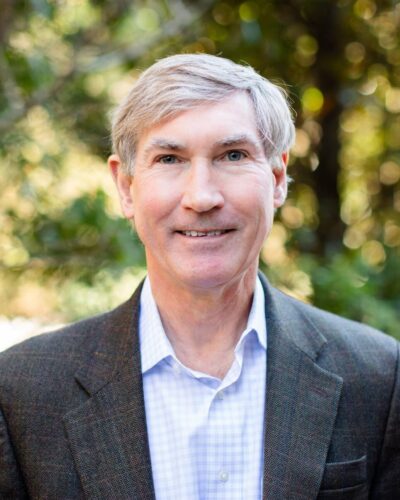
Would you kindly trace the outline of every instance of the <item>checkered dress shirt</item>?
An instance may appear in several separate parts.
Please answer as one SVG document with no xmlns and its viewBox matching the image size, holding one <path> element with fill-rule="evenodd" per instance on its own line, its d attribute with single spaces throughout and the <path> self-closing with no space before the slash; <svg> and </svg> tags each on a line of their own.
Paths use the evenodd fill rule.
<svg viewBox="0 0 400 500">
<path fill-rule="evenodd" d="M 262 497 L 264 413 L 266 386 L 266 331 L 263 288 L 258 278 L 247 325 L 235 349 L 235 356 L 232 366 L 222 380 L 187 368 L 177 358 L 163 328 L 151 290 L 150 282 L 147 277 L 141 294 L 140 335 L 140 344 L 146 415 L 153 477 L 157 500 L 258 500 Z"/>
</svg>

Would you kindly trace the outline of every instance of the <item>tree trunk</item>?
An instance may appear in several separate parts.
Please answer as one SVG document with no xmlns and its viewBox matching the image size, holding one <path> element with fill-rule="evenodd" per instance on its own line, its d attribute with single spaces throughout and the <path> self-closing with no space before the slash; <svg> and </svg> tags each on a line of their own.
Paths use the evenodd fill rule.
<svg viewBox="0 0 400 500">
<path fill-rule="evenodd" d="M 340 168 L 338 157 L 340 149 L 339 132 L 339 121 L 343 106 L 340 101 L 339 96 L 344 68 L 344 42 L 347 38 L 344 33 L 346 24 L 342 18 L 343 13 L 335 2 L 327 1 L 309 2 L 308 7 L 299 12 L 306 19 L 310 28 L 309 32 L 319 43 L 318 58 L 313 67 L 313 74 L 316 86 L 320 89 L 324 97 L 324 104 L 319 120 L 323 134 L 318 149 L 319 165 L 313 176 L 315 180 L 316 192 L 319 202 L 319 225 L 316 233 L 317 239 L 316 252 L 322 256 L 330 255 L 341 247 L 345 227 L 340 217 L 340 199 L 338 183 Z"/>
</svg>

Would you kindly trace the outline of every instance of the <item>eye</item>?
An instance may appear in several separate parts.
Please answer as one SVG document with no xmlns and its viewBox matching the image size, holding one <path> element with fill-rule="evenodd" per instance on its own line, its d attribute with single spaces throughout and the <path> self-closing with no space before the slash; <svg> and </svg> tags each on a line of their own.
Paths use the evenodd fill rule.
<svg viewBox="0 0 400 500">
<path fill-rule="evenodd" d="M 164 164 L 174 164 L 178 162 L 179 161 L 177 157 L 174 155 L 165 155 L 158 157 L 156 161 L 159 163 Z"/>
<path fill-rule="evenodd" d="M 245 158 L 246 156 L 247 155 L 243 152 L 238 150 L 232 150 L 225 153 L 224 158 L 226 158 L 228 161 L 235 162 L 239 161 Z"/>
</svg>

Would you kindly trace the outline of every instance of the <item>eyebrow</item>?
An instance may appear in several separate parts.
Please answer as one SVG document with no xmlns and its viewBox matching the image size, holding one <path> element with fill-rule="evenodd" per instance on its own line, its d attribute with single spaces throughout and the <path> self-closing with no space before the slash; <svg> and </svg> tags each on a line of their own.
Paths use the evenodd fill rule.
<svg viewBox="0 0 400 500">
<path fill-rule="evenodd" d="M 256 139 L 252 136 L 247 134 L 237 134 L 225 138 L 221 140 L 216 142 L 215 145 L 221 147 L 238 146 L 242 144 L 248 144 L 252 146 L 259 151 L 260 149 L 260 141 Z"/>
<path fill-rule="evenodd" d="M 144 151 L 144 158 L 147 158 L 150 153 L 155 149 L 167 150 L 171 151 L 181 151 L 185 149 L 184 145 L 175 141 L 161 138 L 153 138 L 147 146 Z"/>
</svg>

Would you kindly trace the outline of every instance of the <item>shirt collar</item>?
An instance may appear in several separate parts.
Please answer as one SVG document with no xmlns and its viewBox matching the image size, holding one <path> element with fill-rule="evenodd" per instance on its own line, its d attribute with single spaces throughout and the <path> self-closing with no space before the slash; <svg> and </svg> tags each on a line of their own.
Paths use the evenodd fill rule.
<svg viewBox="0 0 400 500">
<path fill-rule="evenodd" d="M 139 333 L 141 356 L 142 374 L 147 372 L 165 358 L 172 357 L 176 359 L 175 353 L 163 327 L 157 306 L 154 299 L 151 289 L 150 280 L 146 277 L 141 293 L 140 304 L 140 316 Z M 267 344 L 267 337 L 265 315 L 265 297 L 261 282 L 257 277 L 251 310 L 250 311 L 246 328 L 242 334 L 235 349 L 236 352 L 243 344 L 244 340 L 251 331 L 255 331 L 260 345 L 266 350 Z"/>
<path fill-rule="evenodd" d="M 260 279 L 257 277 L 256 281 L 255 292 L 254 291 L 252 306 L 250 311 L 246 328 L 243 333 L 241 338 L 244 338 L 246 334 L 251 331 L 255 331 L 257 335 L 259 342 L 264 349 L 268 348 L 267 347 L 267 333 L 266 329 L 265 306 L 265 296 L 263 288 Z M 240 344 L 241 340 L 239 340 L 238 345 Z"/>
<path fill-rule="evenodd" d="M 141 293 L 140 304 L 140 321 L 139 332 L 142 368 L 142 373 L 145 373 L 162 360 L 169 356 L 174 356 L 174 351 L 164 330 L 156 303 L 152 294 L 150 282 L 148 277 L 146 277 Z"/>
</svg>

